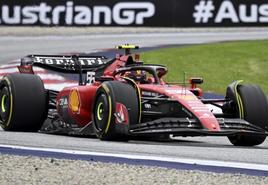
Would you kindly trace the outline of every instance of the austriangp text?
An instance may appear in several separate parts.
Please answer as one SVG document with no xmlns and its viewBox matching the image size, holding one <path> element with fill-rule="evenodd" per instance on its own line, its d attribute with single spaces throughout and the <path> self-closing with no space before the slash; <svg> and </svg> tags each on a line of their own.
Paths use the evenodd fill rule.
<svg viewBox="0 0 268 185">
<path fill-rule="evenodd" d="M 268 4 L 260 4 L 262 5 L 255 4 L 247 5 L 242 3 L 238 5 L 238 8 L 234 6 L 233 2 L 228 0 L 222 1 L 217 11 L 213 1 L 211 0 L 205 1 L 207 0 L 201 0 L 196 6 L 195 4 L 193 16 L 195 23 L 207 23 L 211 20 L 215 23 L 221 23 L 225 21 L 228 21 L 232 23 L 268 23 Z"/>
<path fill-rule="evenodd" d="M 0 24 L 12 24 L 33 25 L 39 22 L 43 25 L 57 25 L 61 24 L 68 25 L 98 25 L 102 20 L 105 25 L 109 25 L 113 22 L 119 25 L 129 25 L 134 23 L 138 25 L 143 24 L 145 19 L 152 17 L 155 13 L 155 7 L 153 3 L 149 2 L 120 2 L 116 3 L 113 7 L 102 5 L 97 6 L 75 5 L 73 1 L 67 1 L 66 4 L 54 6 L 54 7 L 45 2 L 42 2 L 38 5 L 30 5 L 24 6 L 20 5 L 16 5 L 12 7 L 5 5 L 1 6 L 2 16 L 0 19 Z M 12 16 L 10 16 L 10 12 L 14 12 Z M 60 23 L 62 19 L 64 23 Z"/>
</svg>

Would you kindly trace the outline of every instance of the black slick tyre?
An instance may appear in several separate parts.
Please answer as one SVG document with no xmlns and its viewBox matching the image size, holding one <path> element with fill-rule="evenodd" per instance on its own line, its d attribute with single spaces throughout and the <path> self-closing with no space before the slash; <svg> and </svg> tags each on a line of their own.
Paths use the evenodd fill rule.
<svg viewBox="0 0 268 185">
<path fill-rule="evenodd" d="M 102 140 L 128 140 L 129 130 L 129 125 L 137 124 L 139 112 L 138 103 L 139 100 L 134 87 L 127 83 L 115 81 L 111 81 L 107 82 L 104 82 L 99 88 L 96 93 L 95 100 L 93 107 L 93 112 L 92 117 L 93 119 L 94 131 L 97 137 Z M 116 115 L 115 117 L 116 109 L 116 103 L 120 103 L 124 105 L 128 111 L 129 121 L 127 124 L 123 123 L 120 124 L 116 123 Z"/>
<path fill-rule="evenodd" d="M 259 86 L 255 85 L 238 85 L 237 90 L 240 99 L 241 105 L 240 104 L 242 113 L 241 111 L 242 116 L 241 117 L 250 123 L 259 127 L 267 131 L 268 129 L 268 106 L 267 99 L 265 95 Z M 238 146 L 252 146 L 259 145 L 265 141 L 266 136 L 258 135 L 250 135 L 238 134 L 233 136 L 229 136 L 228 138 L 233 145 Z"/>
<path fill-rule="evenodd" d="M 0 124 L 3 129 L 7 131 L 38 131 L 41 127 L 44 121 L 47 117 L 47 104 L 45 91 L 44 86 L 42 81 L 39 76 L 28 74 L 11 74 L 4 77 L 3 78 L 0 83 Z"/>
</svg>

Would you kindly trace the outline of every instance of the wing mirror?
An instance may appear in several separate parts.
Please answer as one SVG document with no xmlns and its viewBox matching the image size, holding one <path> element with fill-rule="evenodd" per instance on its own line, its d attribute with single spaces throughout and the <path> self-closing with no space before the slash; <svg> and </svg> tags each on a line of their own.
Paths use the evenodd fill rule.
<svg viewBox="0 0 268 185">
<path fill-rule="evenodd" d="M 202 84 L 204 82 L 203 79 L 204 78 L 196 77 L 191 77 L 189 80 L 189 81 L 191 85 L 192 90 L 194 88 L 196 88 L 196 84 Z"/>
</svg>

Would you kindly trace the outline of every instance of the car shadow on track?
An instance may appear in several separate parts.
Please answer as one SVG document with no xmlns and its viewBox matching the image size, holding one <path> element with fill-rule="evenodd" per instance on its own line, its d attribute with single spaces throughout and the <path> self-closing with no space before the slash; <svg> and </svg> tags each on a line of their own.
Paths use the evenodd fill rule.
<svg viewBox="0 0 268 185">
<path fill-rule="evenodd" d="M 235 146 L 230 143 L 229 145 L 227 138 L 225 141 L 224 139 L 219 141 L 220 140 L 215 141 L 215 142 L 211 139 L 206 140 L 205 138 L 202 138 L 202 140 L 197 140 L 200 138 L 191 138 L 187 139 L 181 138 L 175 137 L 177 138 L 161 139 L 151 139 L 137 138 L 129 141 L 129 143 L 147 145 L 155 145 L 174 146 L 193 147 L 215 148 L 226 148 L 235 149 L 233 148 L 242 149 L 258 149 L 262 150 L 264 149 L 268 149 L 267 142 L 261 145 L 257 146 L 250 147 L 246 146 Z"/>
<path fill-rule="evenodd" d="M 228 139 L 223 137 L 219 138 L 211 137 L 173 137 L 160 136 L 156 137 L 131 137 L 129 141 L 109 141 L 108 142 L 123 143 L 127 144 L 144 145 L 156 145 L 161 146 L 159 145 L 168 146 L 175 146 L 190 147 L 194 147 L 215 148 L 226 148 L 235 149 L 233 148 L 242 149 L 259 149 L 263 150 L 264 149 L 268 149 L 268 143 L 267 141 L 263 144 L 259 146 L 250 147 L 242 146 L 235 146 L 230 143 L 229 143 Z M 64 136 L 68 136 L 76 138 L 82 138 L 87 139 L 98 140 L 95 135 L 75 135 L 63 133 L 42 133 L 44 134 L 59 135 Z M 103 142 L 107 142 L 107 141 L 100 141 Z"/>
</svg>

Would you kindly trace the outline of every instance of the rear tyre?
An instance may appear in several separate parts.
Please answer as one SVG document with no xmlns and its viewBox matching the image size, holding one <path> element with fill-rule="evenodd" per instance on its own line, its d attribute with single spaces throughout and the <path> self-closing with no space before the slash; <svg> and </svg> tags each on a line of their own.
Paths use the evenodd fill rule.
<svg viewBox="0 0 268 185">
<path fill-rule="evenodd" d="M 92 117 L 93 119 L 94 131 L 97 137 L 102 140 L 128 140 L 129 132 L 129 125 L 137 124 L 139 111 L 138 104 L 138 97 L 134 88 L 134 87 L 129 84 L 121 82 L 115 81 L 110 81 L 108 82 L 104 82 L 101 86 L 97 91 L 93 108 L 93 113 Z M 127 110 L 129 123 L 116 123 L 116 115 L 115 117 L 116 109 L 116 103 L 123 104 Z"/>
<path fill-rule="evenodd" d="M 259 86 L 255 85 L 238 85 L 237 88 L 238 95 L 241 100 L 241 106 L 242 108 L 240 114 L 241 117 L 250 123 L 262 128 L 266 130 L 268 130 L 268 106 L 267 99 L 265 95 Z M 238 146 L 253 146 L 258 145 L 264 142 L 266 137 L 266 136 L 247 135 L 239 134 L 238 135 L 230 136 L 228 138 L 233 145 Z"/>
<path fill-rule="evenodd" d="M 47 117 L 47 104 L 45 91 L 42 80 L 38 76 L 29 74 L 11 74 L 4 77 L 3 78 L 0 83 L 0 124 L 3 129 L 7 131 L 38 131 L 41 127 L 44 121 Z"/>
</svg>

